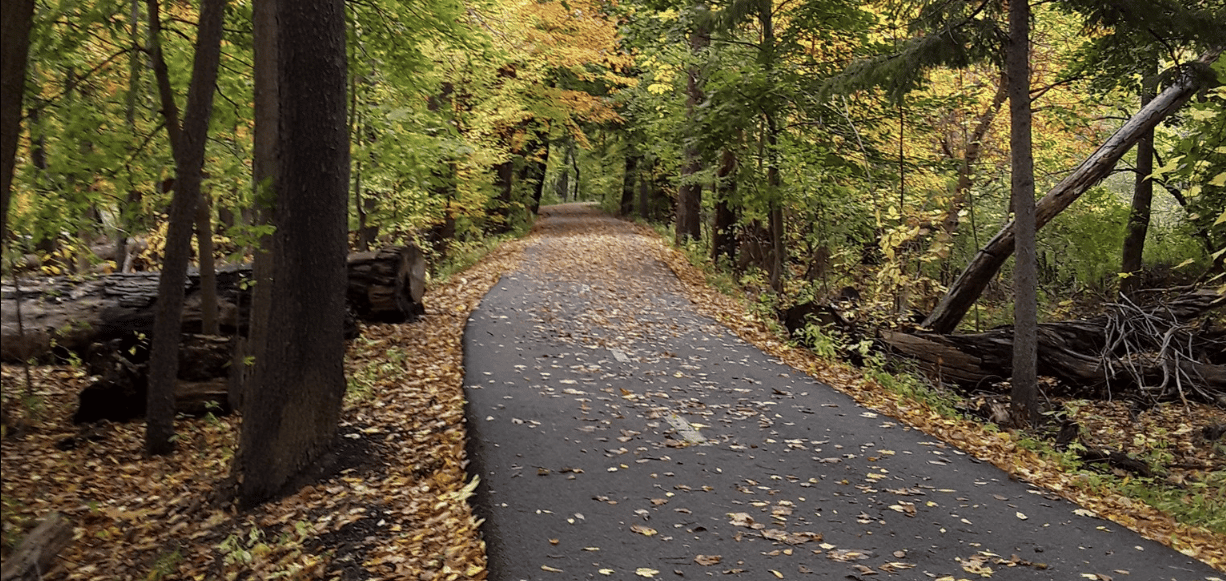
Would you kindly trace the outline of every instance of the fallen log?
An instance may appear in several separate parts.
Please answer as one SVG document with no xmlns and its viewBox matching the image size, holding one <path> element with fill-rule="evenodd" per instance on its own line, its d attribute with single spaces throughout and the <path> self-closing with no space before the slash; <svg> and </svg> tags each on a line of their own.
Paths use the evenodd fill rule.
<svg viewBox="0 0 1226 581">
<path fill-rule="evenodd" d="M 390 247 L 375 251 L 353 253 L 348 256 L 348 276 L 347 299 L 362 320 L 389 323 L 400 323 L 415 319 L 425 314 L 422 301 L 425 291 L 425 261 L 423 252 L 415 246 Z"/>
<path fill-rule="evenodd" d="M 1129 304 L 1114 305 L 1106 315 L 1087 320 L 1039 324 L 1038 335 L 1038 374 L 1055 377 L 1082 396 L 1103 397 L 1132 393 L 1153 401 L 1193 399 L 1213 403 L 1226 403 L 1226 330 L 1212 327 L 1208 319 L 1196 323 L 1197 318 L 1223 307 L 1226 297 L 1208 289 L 1182 295 L 1146 310 Z M 931 378 L 972 388 L 989 388 L 1011 376 L 1013 330 L 1009 326 L 981 333 L 945 335 L 925 332 L 880 331 L 879 338 L 892 352 L 910 358 Z"/>
<path fill-rule="evenodd" d="M 153 323 L 159 272 L 112 274 L 83 279 L 60 277 L 23 281 L 19 286 L 9 283 L 0 286 L 0 360 L 14 362 L 45 358 L 54 351 L 63 354 L 70 352 L 83 356 L 91 344 L 135 334 L 150 334 Z M 375 322 L 401 322 L 415 319 L 425 311 L 423 306 L 425 262 L 421 251 L 411 246 L 386 248 L 377 252 L 353 254 L 349 261 L 350 282 L 347 294 L 350 310 L 363 320 Z M 220 326 L 223 334 L 245 334 L 250 304 L 250 266 L 233 266 L 219 269 L 217 276 Z M 183 315 L 182 332 L 201 333 L 200 282 L 198 274 L 190 273 L 185 284 L 187 293 Z M 16 306 L 20 295 L 24 332 L 19 332 Z M 349 323 L 349 335 L 355 334 L 356 324 Z"/>
<path fill-rule="evenodd" d="M 58 513 L 51 513 L 40 522 L 26 537 L 12 554 L 6 558 L 0 571 L 0 581 L 36 581 L 47 578 L 57 555 L 72 542 L 73 530 L 70 522 Z"/>
<path fill-rule="evenodd" d="M 98 378 L 78 394 L 78 408 L 73 417 L 74 423 L 88 423 L 104 419 L 122 422 L 144 416 L 146 408 L 149 347 L 147 341 L 131 336 L 127 336 L 92 345 L 84 362 L 88 373 Z M 234 338 L 186 333 L 181 339 L 178 370 L 175 386 L 176 413 L 199 416 L 209 412 L 220 415 L 230 412 L 228 389 Z"/>
</svg>

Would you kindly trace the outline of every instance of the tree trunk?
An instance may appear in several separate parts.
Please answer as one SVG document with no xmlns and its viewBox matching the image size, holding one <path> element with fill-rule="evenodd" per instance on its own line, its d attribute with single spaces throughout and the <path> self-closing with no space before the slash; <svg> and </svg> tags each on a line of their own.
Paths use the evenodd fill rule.
<svg viewBox="0 0 1226 581">
<path fill-rule="evenodd" d="M 780 174 L 778 166 L 777 137 L 777 130 L 773 116 L 767 116 L 767 184 L 769 191 L 770 206 L 768 224 L 772 254 L 768 270 L 771 286 L 777 292 L 782 292 L 784 281 L 784 268 L 787 263 L 783 214 L 783 205 Z"/>
<path fill-rule="evenodd" d="M 21 121 L 30 36 L 36 0 L 5 0 L 0 8 L 0 198 L 0 240 L 6 242 L 8 238 L 8 227 L 7 216 L 11 198 L 16 152 L 21 129 Z M 5 246 L 0 242 L 0 250 Z"/>
<path fill-rule="evenodd" d="M 364 252 L 349 254 L 347 261 L 347 302 L 363 320 L 390 323 L 400 323 L 413 320 L 425 314 L 422 302 L 425 291 L 426 263 L 422 251 L 415 246 L 402 247 L 390 247 L 374 252 Z"/>
<path fill-rule="evenodd" d="M 176 163 L 176 185 L 171 204 L 162 274 L 159 279 L 159 294 L 153 330 L 153 348 L 151 352 L 146 431 L 146 451 L 152 455 L 167 454 L 173 449 L 174 383 L 177 370 L 179 332 L 192 227 L 201 192 L 202 171 L 209 122 L 219 62 L 225 0 L 205 0 L 202 4 L 191 83 L 189 89 L 184 127 L 171 141 Z M 151 34 L 158 35 L 160 31 L 156 0 L 149 0 Z M 169 111 L 165 111 L 168 129 L 174 120 Z M 168 86 L 168 81 L 158 84 Z"/>
<path fill-rule="evenodd" d="M 494 166 L 495 173 L 494 188 L 497 195 L 492 202 L 493 206 L 490 213 L 491 223 L 489 229 L 492 233 L 499 234 L 504 233 L 510 230 L 510 212 L 514 182 L 514 159 L 510 158 Z"/>
<path fill-rule="evenodd" d="M 1134 184 L 1134 191 L 1125 238 L 1123 242 L 1120 272 L 1124 276 L 1120 284 L 1120 293 L 1130 295 L 1140 287 L 1143 252 L 1150 221 L 1154 182 L 1152 178 L 1154 159 L 1154 129 L 1144 133 L 1137 144 L 1136 174 Z M 1141 98 L 1142 109 L 1153 100 L 1156 84 L 1157 64 L 1151 61 L 1145 68 Z"/>
<path fill-rule="evenodd" d="M 622 193 L 619 205 L 619 214 L 622 216 L 628 216 L 633 213 L 635 190 L 635 182 L 637 167 L 641 156 L 631 151 L 627 151 L 624 162 L 624 169 L 622 187 Z"/>
<path fill-rule="evenodd" d="M 262 0 L 253 4 L 253 192 L 254 208 L 249 223 L 253 225 L 272 225 L 278 168 L 280 161 L 279 122 L 280 82 L 277 74 L 279 58 L 277 17 L 279 0 Z M 272 235 L 265 234 L 254 244 L 252 271 L 254 288 L 250 300 L 249 334 L 247 341 L 238 341 L 234 361 L 244 365 L 243 373 L 232 374 L 229 397 L 232 406 L 242 411 L 245 407 L 253 373 L 250 362 L 263 358 L 265 354 L 261 350 L 267 343 L 273 277 Z M 241 465 L 236 461 L 232 466 L 232 475 L 241 476 Z"/>
<path fill-rule="evenodd" d="M 546 174 L 549 144 L 543 129 L 532 130 L 532 137 L 527 141 L 521 154 L 522 164 L 519 174 L 519 182 L 532 185 L 533 196 L 529 208 L 530 213 L 534 215 L 539 211 L 540 199 Z"/>
<path fill-rule="evenodd" d="M 148 383 L 148 346 L 137 337 L 129 335 L 93 345 L 84 358 L 87 373 L 98 378 L 78 394 L 78 408 L 73 417 L 74 423 L 90 423 L 104 419 L 112 421 L 128 421 L 145 415 Z M 228 404 L 228 376 L 235 371 L 241 372 L 242 367 L 232 365 L 233 344 L 238 338 L 193 334 L 184 334 L 179 342 L 178 369 L 173 388 L 176 414 L 199 416 L 209 412 L 221 415 L 232 409 Z"/>
<path fill-rule="evenodd" d="M 736 192 L 736 180 L 737 160 L 735 152 L 730 148 L 725 148 L 721 155 L 721 162 L 717 171 L 716 200 L 715 214 L 712 229 L 712 242 L 711 255 L 714 262 L 718 263 L 722 257 L 729 265 L 734 264 L 737 243 L 735 229 L 738 218 L 730 201 Z"/>
<path fill-rule="evenodd" d="M 277 139 L 280 155 L 276 175 L 271 296 L 267 320 L 252 322 L 267 325 L 257 347 L 252 384 L 247 391 L 236 467 L 241 479 L 239 498 L 241 506 L 251 507 L 277 494 L 290 479 L 328 450 L 334 440 L 346 384 L 343 370 L 347 232 L 346 217 L 349 164 L 349 145 L 345 122 L 347 65 L 344 2 L 340 0 L 301 0 L 276 3 L 277 48 L 277 71 L 279 89 Z"/>
<path fill-rule="evenodd" d="M 698 107 L 705 99 L 704 81 L 698 63 L 689 67 L 687 75 L 686 107 L 689 139 L 684 144 L 680 181 L 677 192 L 675 238 L 676 244 L 681 244 L 688 240 L 701 240 L 701 212 L 702 184 L 697 182 L 697 176 L 702 170 L 702 156 L 697 144 Z M 710 43 L 710 33 L 705 24 L 700 22 L 690 35 L 689 43 L 692 56 L 697 60 L 704 58 L 704 53 Z M 694 5 L 694 12 L 705 11 L 706 7 L 700 3 Z"/>
<path fill-rule="evenodd" d="M 210 196 L 201 191 L 195 219 L 196 239 L 201 288 L 201 316 L 204 335 L 219 335 L 217 277 L 214 256 L 213 232 L 210 205 Z"/>
<path fill-rule="evenodd" d="M 1014 268 L 1014 330 L 1012 368 L 1011 419 L 1017 427 L 1028 427 L 1039 419 L 1036 358 L 1037 348 L 1037 278 L 1033 156 L 1031 127 L 1032 121 L 1029 60 L 1030 24 L 1029 0 L 1014 0 L 1009 3 L 1009 38 L 1006 58 L 1011 124 L 1010 146 L 1011 150 L 1011 196 L 1016 232 L 1016 258 Z"/>
<path fill-rule="evenodd" d="M 646 221 L 650 219 L 650 192 L 652 179 L 652 173 L 654 169 L 654 160 L 653 162 L 639 181 L 638 194 L 638 211 L 639 217 Z"/>
<path fill-rule="evenodd" d="M 1036 229 L 1040 228 L 1066 208 L 1088 189 L 1108 175 L 1122 156 L 1147 132 L 1151 130 L 1162 120 L 1176 111 L 1204 85 L 1203 77 L 1195 67 L 1189 67 L 1188 71 L 1127 122 L 1089 157 L 1036 204 Z M 1013 251 L 1015 242 L 1014 224 L 1010 222 L 978 252 L 922 325 L 938 333 L 952 332 Z M 1200 65 L 1212 64 L 1221 53 L 1221 49 L 1214 49 L 1197 60 Z"/>
</svg>

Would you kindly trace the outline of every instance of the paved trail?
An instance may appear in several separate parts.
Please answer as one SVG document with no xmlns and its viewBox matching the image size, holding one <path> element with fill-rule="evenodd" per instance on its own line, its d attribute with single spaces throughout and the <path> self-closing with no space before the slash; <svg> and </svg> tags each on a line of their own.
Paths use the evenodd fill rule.
<svg viewBox="0 0 1226 581">
<path fill-rule="evenodd" d="M 865 409 L 846 396 L 775 361 L 693 309 L 674 276 L 650 251 L 656 243 L 629 226 L 574 205 L 549 209 L 519 271 L 505 274 L 471 318 L 465 336 L 471 472 L 481 477 L 475 503 L 488 547 L 490 578 L 496 581 L 588 579 L 849 579 L 1066 579 L 1201 580 L 1221 577 L 1211 568 L 1110 522 L 1078 513 L 1079 507 L 1020 481 L 916 430 Z"/>
</svg>

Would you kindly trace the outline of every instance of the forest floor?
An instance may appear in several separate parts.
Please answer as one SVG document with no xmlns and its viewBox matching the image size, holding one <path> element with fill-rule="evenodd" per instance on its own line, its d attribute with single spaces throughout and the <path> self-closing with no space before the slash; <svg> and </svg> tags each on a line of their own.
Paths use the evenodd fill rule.
<svg viewBox="0 0 1226 581">
<path fill-rule="evenodd" d="M 70 424 L 77 393 L 90 379 L 76 366 L 35 367 L 28 388 L 21 367 L 3 366 L 5 400 L 19 402 L 9 413 L 28 419 L 23 428 L 2 441 L 3 545 L 5 557 L 25 531 L 49 512 L 60 512 L 72 521 L 76 535 L 46 579 L 395 579 L 485 579 L 485 544 L 468 500 L 478 484 L 466 474 L 462 341 L 466 320 L 501 274 L 515 271 L 524 250 L 543 234 L 541 227 L 526 239 L 503 245 L 477 265 L 431 288 L 426 298 L 427 316 L 416 324 L 368 326 L 350 346 L 347 368 L 350 388 L 340 430 L 340 465 L 297 493 L 245 513 L 217 500 L 216 486 L 225 479 L 237 440 L 236 417 L 179 418 L 176 454 L 161 459 L 143 456 L 143 424 L 106 424 L 85 428 Z M 704 274 L 644 227 L 620 222 L 640 242 L 603 248 L 627 261 L 655 258 L 670 266 L 697 309 L 774 357 L 843 391 L 875 411 L 897 418 L 1031 483 L 1042 486 L 1128 528 L 1226 571 L 1226 532 L 1187 526 L 1139 501 L 1105 492 L 1082 473 L 1066 472 L 1053 458 L 1029 451 L 1022 438 L 969 419 L 954 418 L 892 390 L 855 369 L 788 345 L 746 309 L 745 301 L 715 292 L 707 284 Z M 1206 406 L 1163 406 L 1137 414 L 1125 404 L 1081 402 L 1077 417 L 1086 435 L 1103 448 L 1132 451 L 1161 433 L 1169 478 L 1192 494 L 1217 495 L 1219 507 L 1226 505 L 1223 491 L 1194 488 L 1226 470 L 1222 457 L 1198 440 L 1193 426 L 1226 422 L 1224 411 Z M 583 255 L 576 253 L 557 269 L 591 267 Z"/>
</svg>

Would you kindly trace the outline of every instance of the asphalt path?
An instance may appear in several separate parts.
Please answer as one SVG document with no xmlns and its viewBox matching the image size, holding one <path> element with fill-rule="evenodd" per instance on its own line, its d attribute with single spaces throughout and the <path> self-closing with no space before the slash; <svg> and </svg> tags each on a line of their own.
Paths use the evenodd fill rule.
<svg viewBox="0 0 1226 581">
<path fill-rule="evenodd" d="M 518 271 L 505 274 L 469 319 L 464 342 L 468 407 L 470 472 L 481 479 L 474 502 L 489 552 L 489 578 L 495 581 L 587 579 L 688 579 L 708 577 L 752 579 L 1054 579 L 1211 580 L 1223 577 L 1210 567 L 1095 515 L 1049 492 L 1009 478 L 1007 474 L 894 419 L 870 411 L 838 391 L 774 360 L 694 309 L 669 269 L 646 252 L 632 255 L 642 236 L 580 211 L 554 211 Z M 597 223 L 604 233 L 591 238 L 583 233 Z"/>
</svg>

